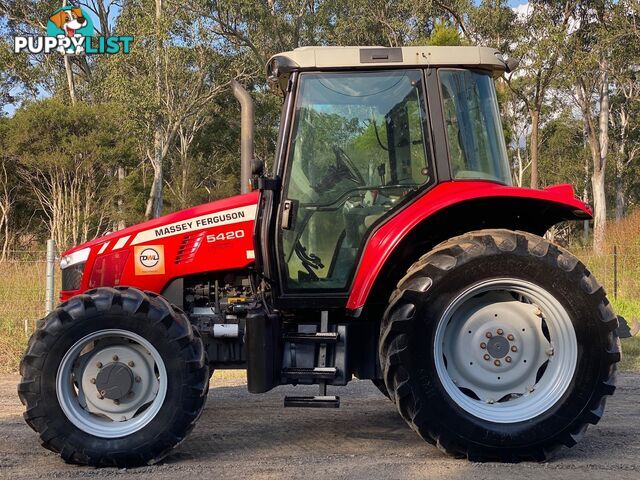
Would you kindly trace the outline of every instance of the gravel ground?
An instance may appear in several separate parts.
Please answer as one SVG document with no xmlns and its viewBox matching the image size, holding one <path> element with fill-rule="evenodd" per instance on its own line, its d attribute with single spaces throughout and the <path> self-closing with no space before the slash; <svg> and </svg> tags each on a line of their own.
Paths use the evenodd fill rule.
<svg viewBox="0 0 640 480">
<path fill-rule="evenodd" d="M 421 440 L 406 426 L 393 407 L 369 382 L 356 381 L 340 391 L 342 402 L 341 409 L 284 409 L 281 402 L 286 391 L 314 393 L 315 389 L 281 387 L 265 395 L 250 395 L 240 380 L 214 381 L 205 411 L 191 436 L 161 464 L 150 467 L 126 470 L 89 468 L 67 465 L 56 455 L 41 448 L 36 435 L 22 420 L 22 407 L 16 393 L 17 376 L 0 376 L 0 478 L 51 478 L 186 479 L 213 478 L 217 479 L 274 478 L 388 479 L 427 478 L 478 480 L 491 478 L 524 480 L 531 479 L 640 479 L 640 374 L 619 375 L 618 392 L 609 400 L 604 418 L 596 427 L 590 427 L 583 441 L 572 449 L 563 449 L 554 461 L 542 464 L 524 463 L 516 465 L 482 464 L 449 458 Z"/>
</svg>

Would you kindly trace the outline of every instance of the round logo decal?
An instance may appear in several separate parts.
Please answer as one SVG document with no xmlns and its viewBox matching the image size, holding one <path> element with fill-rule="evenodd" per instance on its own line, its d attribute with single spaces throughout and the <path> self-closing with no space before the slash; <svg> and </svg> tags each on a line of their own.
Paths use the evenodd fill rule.
<svg viewBox="0 0 640 480">
<path fill-rule="evenodd" d="M 151 248 L 145 248 L 139 255 L 139 260 L 141 264 L 145 267 L 150 268 L 155 267 L 159 263 L 160 259 L 160 255 L 155 249 Z"/>
</svg>

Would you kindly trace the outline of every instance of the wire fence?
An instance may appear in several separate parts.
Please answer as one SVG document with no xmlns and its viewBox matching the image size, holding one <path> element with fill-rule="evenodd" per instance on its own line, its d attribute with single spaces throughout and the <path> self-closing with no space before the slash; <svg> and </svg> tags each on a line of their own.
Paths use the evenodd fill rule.
<svg viewBox="0 0 640 480">
<path fill-rule="evenodd" d="M 21 250 L 9 251 L 6 259 L 0 262 L 0 323 L 1 327 L 7 318 L 13 319 L 14 329 L 20 326 L 29 333 L 33 330 L 35 319 L 40 318 L 46 314 L 47 284 L 46 286 L 47 250 Z M 604 287 L 610 297 L 614 299 L 618 297 L 640 299 L 640 248 L 620 248 L 615 246 L 603 254 L 594 254 L 591 249 L 575 249 L 571 250 L 590 270 Z M 60 279 L 59 268 L 54 268 L 54 280 L 53 299 L 56 304 L 59 297 Z M 54 267 L 58 266 L 59 258 L 57 254 L 53 260 Z"/>
<path fill-rule="evenodd" d="M 35 329 L 36 322 L 46 314 L 47 308 L 47 250 L 10 251 L 5 260 L 0 261 L 0 371 L 16 371 L 20 356 L 30 335 Z M 619 300 L 618 305 L 640 301 L 640 248 L 628 248 L 612 247 L 604 254 L 595 255 L 590 249 L 571 249 L 573 253 L 585 264 L 605 288 L 611 300 Z M 53 289 L 51 293 L 54 303 L 58 302 L 61 277 L 59 268 L 54 268 Z M 57 266 L 60 258 L 51 256 L 50 266 Z"/>
<path fill-rule="evenodd" d="M 624 248 L 613 246 L 604 254 L 595 254 L 591 249 L 573 249 L 572 253 L 578 257 L 589 269 L 596 278 L 604 287 L 610 299 L 628 299 L 632 300 L 640 299 L 640 248 Z"/>
<path fill-rule="evenodd" d="M 47 251 L 10 251 L 6 260 L 0 262 L 0 333 L 13 333 L 20 328 L 27 334 L 31 333 L 35 327 L 36 320 L 44 316 L 46 312 L 47 286 L 46 276 L 47 270 Z M 60 279 L 59 269 L 54 269 L 54 284 L 53 299 L 55 304 L 59 295 Z M 58 258 L 54 258 L 54 265 L 58 263 Z"/>
</svg>

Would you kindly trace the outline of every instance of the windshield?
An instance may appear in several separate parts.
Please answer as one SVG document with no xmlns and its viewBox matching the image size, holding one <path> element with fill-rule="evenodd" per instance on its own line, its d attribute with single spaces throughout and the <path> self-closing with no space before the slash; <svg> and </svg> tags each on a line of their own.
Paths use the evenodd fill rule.
<svg viewBox="0 0 640 480">
<path fill-rule="evenodd" d="M 512 183 L 507 157 L 505 141 L 492 77 L 487 73 L 467 70 L 439 69 L 439 78 L 441 86 L 444 115 L 452 174 L 454 179 L 480 179 L 496 181 L 509 185 Z"/>
<path fill-rule="evenodd" d="M 285 225 L 281 239 L 288 287 L 295 289 L 340 289 L 345 287 L 366 234 L 373 224 L 407 195 L 434 178 L 430 158 L 431 148 L 424 134 L 427 119 L 422 87 L 422 74 L 420 70 L 399 70 L 378 72 L 305 73 L 301 75 L 285 191 L 286 199 L 291 202 L 290 225 Z"/>
</svg>

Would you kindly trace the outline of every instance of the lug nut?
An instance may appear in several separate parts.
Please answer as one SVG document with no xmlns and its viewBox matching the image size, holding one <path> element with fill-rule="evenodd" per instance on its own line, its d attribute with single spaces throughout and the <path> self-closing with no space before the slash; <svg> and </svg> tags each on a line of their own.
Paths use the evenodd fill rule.
<svg viewBox="0 0 640 480">
<path fill-rule="evenodd" d="M 534 391 L 534 387 L 530 385 L 531 386 L 527 386 L 527 391 L 530 393 Z"/>
<path fill-rule="evenodd" d="M 126 416 L 122 416 L 121 419 L 121 421 L 126 421 L 127 420 Z"/>
<path fill-rule="evenodd" d="M 534 314 L 537 316 L 542 316 L 542 312 L 540 308 L 538 307 L 536 307 L 534 311 Z"/>
<path fill-rule="evenodd" d="M 494 365 L 497 367 L 501 365 L 501 364 L 500 360 L 496 359 L 494 362 Z"/>
<path fill-rule="evenodd" d="M 489 404 L 494 404 L 495 402 L 496 401 L 492 399 L 488 399 L 485 401 Z"/>
<path fill-rule="evenodd" d="M 483 358 L 487 361 L 491 360 L 490 359 L 490 355 L 488 354 L 484 354 Z"/>
<path fill-rule="evenodd" d="M 554 351 L 553 347 L 551 347 L 547 349 L 545 353 L 546 353 L 547 356 L 552 356 L 554 355 Z"/>
<path fill-rule="evenodd" d="M 490 332 L 486 332 L 485 336 L 487 337 L 485 338 L 492 338 L 492 333 Z"/>
<path fill-rule="evenodd" d="M 511 347 L 511 351 L 513 352 L 517 352 L 518 350 L 516 346 L 514 345 L 512 346 Z"/>
<path fill-rule="evenodd" d="M 117 362 L 119 358 L 117 355 L 114 355 L 112 358 L 114 362 Z"/>
<path fill-rule="evenodd" d="M 497 329 L 497 334 L 499 335 L 503 335 L 504 332 L 503 329 L 499 329 L 501 328 Z"/>
<path fill-rule="evenodd" d="M 116 399 L 113 400 L 113 401 L 115 405 L 119 405 L 120 404 L 120 400 Z"/>
<path fill-rule="evenodd" d="M 505 360 L 507 363 L 511 363 L 512 362 L 512 358 L 510 356 L 506 356 L 505 359 Z"/>
<path fill-rule="evenodd" d="M 96 367 L 100 369 L 101 367 L 102 369 L 103 364 L 101 362 L 97 362 L 96 365 Z"/>
<path fill-rule="evenodd" d="M 97 397 L 98 399 L 102 399 L 105 397 L 99 392 L 98 391 Z"/>
<path fill-rule="evenodd" d="M 485 342 L 481 342 L 480 344 L 480 348 L 482 349 L 486 349 L 487 344 Z"/>
<path fill-rule="evenodd" d="M 135 378 L 135 382 L 138 383 L 142 382 L 141 381 L 141 377 L 140 376 L 136 376 Z"/>
<path fill-rule="evenodd" d="M 96 379 L 95 378 L 91 378 L 90 381 L 91 384 L 95 384 L 96 383 Z"/>
<path fill-rule="evenodd" d="M 134 367 L 135 365 L 133 361 L 129 361 L 128 364 L 129 367 Z"/>
<path fill-rule="evenodd" d="M 102 396 L 106 395 L 106 390 L 102 390 L 98 393 Z"/>
<path fill-rule="evenodd" d="M 513 341 L 514 339 L 514 338 L 513 334 L 509 334 L 508 333 L 507 338 L 509 341 Z"/>
</svg>

